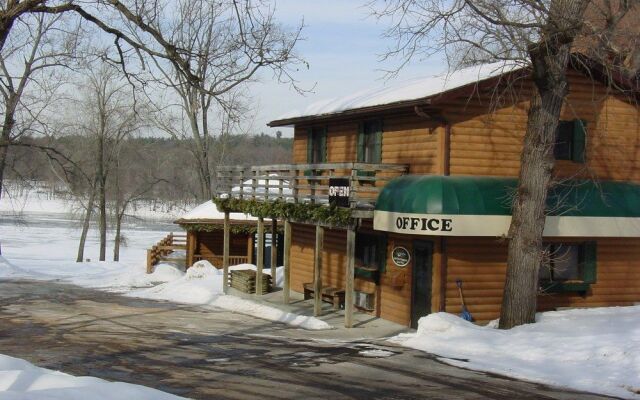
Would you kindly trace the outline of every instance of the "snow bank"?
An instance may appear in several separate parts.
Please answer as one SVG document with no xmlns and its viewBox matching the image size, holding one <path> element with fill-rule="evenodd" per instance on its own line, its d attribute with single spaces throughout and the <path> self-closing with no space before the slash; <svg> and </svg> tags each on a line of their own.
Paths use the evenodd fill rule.
<svg viewBox="0 0 640 400">
<path fill-rule="evenodd" d="M 438 313 L 421 318 L 417 333 L 401 334 L 391 339 L 395 343 L 439 355 L 448 363 L 467 368 L 497 373 L 520 379 L 626 398 L 640 398 L 640 306 L 588 309 L 578 309 L 538 314 L 537 323 L 506 330 L 477 326 L 452 314 Z"/>
<path fill-rule="evenodd" d="M 135 290 L 127 293 L 127 296 L 160 300 L 166 300 L 188 304 L 209 305 L 235 312 L 248 315 L 305 329 L 315 330 L 332 329 L 330 325 L 320 319 L 291 313 L 263 304 L 233 296 L 223 294 L 223 271 L 216 268 L 207 261 L 202 260 L 196 263 L 181 277 L 153 287 Z M 234 266 L 230 266 L 230 270 L 256 269 L 256 265 L 248 264 L 242 264 Z M 283 274 L 283 267 L 278 267 L 276 271 L 276 282 L 282 282 Z M 263 270 L 266 275 L 270 274 L 270 270 Z"/>
<path fill-rule="evenodd" d="M 288 325 L 309 330 L 321 330 L 332 329 L 332 327 L 326 322 L 314 317 L 301 315 L 293 313 L 286 312 L 277 308 L 232 296 L 220 296 L 210 303 L 211 305 L 231 311 L 258 317 L 266 320 L 288 324 Z"/>
<path fill-rule="evenodd" d="M 369 89 L 354 93 L 346 97 L 327 99 L 313 103 L 302 110 L 295 110 L 280 116 L 276 120 L 286 119 L 299 117 L 323 115 L 341 112 L 349 110 L 419 99 L 436 95 L 460 87 L 476 83 L 480 81 L 522 68 L 521 66 L 498 63 L 479 65 L 444 74 L 409 80 L 402 82 L 394 82 L 391 86 L 373 89 Z"/>
<path fill-rule="evenodd" d="M 121 382 L 110 382 L 102 379 L 90 377 L 75 377 L 64 373 L 37 367 L 24 360 L 0 354 L 0 399 L 60 400 L 91 400 L 95 399 L 106 400 L 111 399 L 164 400 L 183 399 L 177 396 L 147 387 Z"/>
</svg>

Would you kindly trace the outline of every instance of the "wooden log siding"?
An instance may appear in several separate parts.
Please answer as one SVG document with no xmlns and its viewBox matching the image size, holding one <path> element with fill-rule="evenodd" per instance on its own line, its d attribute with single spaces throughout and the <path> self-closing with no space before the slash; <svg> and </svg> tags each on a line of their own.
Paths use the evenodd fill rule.
<svg viewBox="0 0 640 400">
<path fill-rule="evenodd" d="M 382 274 L 379 288 L 372 281 L 356 278 L 354 284 L 355 290 L 370 293 L 375 293 L 375 303 L 376 307 L 373 314 L 379 317 L 402 324 L 408 324 L 410 308 L 411 289 L 410 267 L 407 267 L 407 276 L 405 284 L 400 288 L 393 287 L 389 270 L 393 270 L 387 260 L 387 273 Z M 303 293 L 303 284 L 313 282 L 313 271 L 315 236 L 315 229 L 314 225 L 291 224 L 292 228 L 291 261 L 291 290 Z M 346 248 L 347 235 L 345 230 L 325 229 L 322 259 L 322 284 L 341 288 L 345 288 Z M 390 258 L 390 251 L 386 252 Z"/>
<path fill-rule="evenodd" d="M 211 232 L 195 232 L 195 236 L 194 255 L 206 260 L 218 259 L 215 257 L 223 255 L 224 247 L 224 234 L 223 230 L 216 230 Z M 249 235 L 247 234 L 230 234 L 230 255 L 237 256 L 247 256 L 247 243 Z M 221 268 L 223 264 L 220 264 L 215 267 Z"/>
<path fill-rule="evenodd" d="M 506 268 L 507 250 L 506 243 L 492 238 L 463 238 L 453 237 L 447 239 L 447 252 L 448 258 L 446 288 L 446 312 L 460 314 L 461 306 L 456 287 L 455 279 L 463 279 L 466 305 L 479 323 L 484 323 L 499 317 Z M 558 307 L 591 307 L 632 305 L 640 301 L 640 239 L 624 239 L 597 239 L 597 282 L 591 285 L 591 290 L 584 296 L 574 293 L 541 294 L 538 298 L 538 307 L 540 311 L 552 310 Z M 586 240 L 582 238 L 575 240 Z"/>
<path fill-rule="evenodd" d="M 384 118 L 383 128 L 382 159 L 382 164 L 406 164 L 410 165 L 409 173 L 423 174 L 439 172 L 438 159 L 438 129 L 430 130 L 438 126 L 415 115 L 404 115 L 402 116 Z M 327 162 L 331 163 L 352 162 L 356 160 L 356 154 L 358 122 L 332 122 L 327 125 Z M 293 153 L 293 159 L 295 163 L 306 163 L 307 141 L 307 125 L 295 126 Z"/>
<path fill-rule="evenodd" d="M 432 107 L 441 110 L 443 115 L 451 124 L 449 167 L 451 175 L 518 176 L 522 141 L 526 127 L 529 103 L 527 97 L 531 85 L 524 82 L 518 97 L 522 100 L 494 108 L 491 104 L 492 92 L 485 92 L 470 98 L 466 96 L 433 103 Z M 586 165 L 567 161 L 557 161 L 556 172 L 559 176 L 594 177 L 610 180 L 624 180 L 640 182 L 640 109 L 620 96 L 608 94 L 606 88 L 575 72 L 569 72 L 570 92 L 562 111 L 561 120 L 584 119 L 587 123 L 587 144 Z M 383 130 L 382 163 L 410 164 L 409 173 L 421 174 L 444 173 L 443 159 L 446 155 L 439 146 L 444 129 L 433 122 L 417 116 L 405 110 L 397 110 L 396 115 L 383 115 Z M 358 122 L 368 118 L 364 116 L 350 121 L 330 121 L 321 123 L 328 128 L 327 152 L 328 162 L 348 162 L 356 160 L 356 143 Z M 307 130 L 308 125 L 300 125 L 295 128 L 293 152 L 294 163 L 306 163 Z"/>
</svg>

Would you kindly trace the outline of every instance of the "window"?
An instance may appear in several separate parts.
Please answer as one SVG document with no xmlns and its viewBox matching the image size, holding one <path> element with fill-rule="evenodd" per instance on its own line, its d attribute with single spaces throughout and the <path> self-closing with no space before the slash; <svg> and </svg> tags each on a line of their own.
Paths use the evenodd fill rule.
<svg viewBox="0 0 640 400">
<path fill-rule="evenodd" d="M 378 282 L 380 273 L 385 271 L 386 267 L 386 251 L 387 245 L 386 236 L 374 234 L 362 234 L 358 233 L 356 237 L 355 260 L 355 273 L 356 277 L 371 279 Z"/>
<path fill-rule="evenodd" d="M 382 135 L 382 120 L 373 120 L 361 123 L 359 127 L 357 154 L 357 161 L 365 163 L 381 163 L 382 159 L 381 155 Z"/>
<path fill-rule="evenodd" d="M 327 161 L 326 151 L 326 147 L 327 131 L 326 127 L 316 127 L 307 129 L 307 163 L 311 164 L 318 163 L 323 163 Z"/>
<path fill-rule="evenodd" d="M 582 120 L 573 120 L 571 121 L 559 121 L 556 133 L 556 141 L 554 147 L 554 156 L 556 160 L 568 160 L 580 163 L 585 163 L 586 129 L 586 121 Z"/>
<path fill-rule="evenodd" d="M 307 164 L 318 164 L 327 162 L 326 144 L 327 140 L 327 127 L 314 127 L 307 129 Z M 314 171 L 310 170 L 304 171 L 305 176 L 310 176 L 315 175 Z"/>
<path fill-rule="evenodd" d="M 595 243 L 550 243 L 546 245 L 546 255 L 545 260 L 539 271 L 539 283 L 541 291 L 546 292 L 585 292 L 589 289 L 590 285 L 596 281 L 596 247 Z"/>
</svg>

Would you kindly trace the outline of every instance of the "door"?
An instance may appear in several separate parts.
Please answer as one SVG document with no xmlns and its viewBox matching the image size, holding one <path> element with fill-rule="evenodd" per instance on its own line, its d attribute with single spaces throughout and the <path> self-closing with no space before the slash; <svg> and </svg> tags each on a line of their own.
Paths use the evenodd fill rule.
<svg viewBox="0 0 640 400">
<path fill-rule="evenodd" d="M 412 291 L 411 324 L 411 328 L 417 328 L 418 321 L 421 317 L 429 314 L 431 310 L 431 297 L 432 271 L 433 241 L 416 240 L 413 244 L 413 268 Z"/>
</svg>

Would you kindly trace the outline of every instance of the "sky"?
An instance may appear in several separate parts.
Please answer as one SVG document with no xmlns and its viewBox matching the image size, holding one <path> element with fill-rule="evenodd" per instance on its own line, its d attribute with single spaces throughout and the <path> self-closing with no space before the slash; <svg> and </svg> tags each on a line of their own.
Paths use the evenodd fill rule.
<svg viewBox="0 0 640 400">
<path fill-rule="evenodd" d="M 294 76 L 299 86 L 312 92 L 301 95 L 288 85 L 277 83 L 270 72 L 262 73 L 261 82 L 254 84 L 250 90 L 256 109 L 254 132 L 273 134 L 278 130 L 282 131 L 284 136 L 292 136 L 292 128 L 267 128 L 267 123 L 292 110 L 302 109 L 316 101 L 345 96 L 355 91 L 391 85 L 398 81 L 446 71 L 446 66 L 441 59 L 415 60 L 393 79 L 386 79 L 384 70 L 394 68 L 394 62 L 380 62 L 380 55 L 395 42 L 382 36 L 390 21 L 379 21 L 370 16 L 370 11 L 366 6 L 366 0 L 276 0 L 276 18 L 286 26 L 294 27 L 305 21 L 302 35 L 305 39 L 298 43 L 296 53 L 309 63 L 309 69 L 303 68 L 296 72 Z"/>
</svg>

